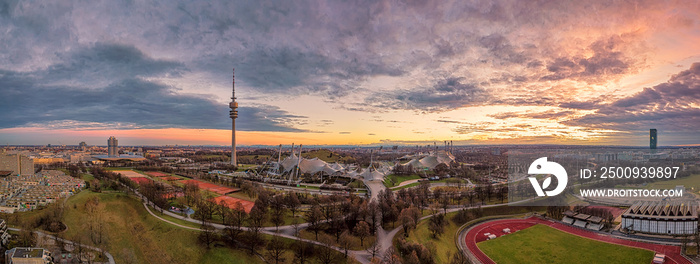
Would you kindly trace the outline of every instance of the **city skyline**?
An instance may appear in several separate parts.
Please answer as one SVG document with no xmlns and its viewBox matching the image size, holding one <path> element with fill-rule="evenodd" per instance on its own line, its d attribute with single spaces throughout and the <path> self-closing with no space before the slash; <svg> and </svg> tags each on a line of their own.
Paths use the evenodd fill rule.
<svg viewBox="0 0 700 264">
<path fill-rule="evenodd" d="M 227 145 L 231 143 L 229 109 L 232 67 L 237 69 L 237 102 L 241 105 L 236 123 L 238 145 L 302 144 L 306 145 L 427 144 L 449 140 L 457 144 L 544 144 L 649 146 L 649 129 L 658 128 L 658 146 L 700 145 L 700 45 L 700 6 L 692 2 L 581 3 L 577 2 L 468 3 L 463 1 L 431 3 L 372 2 L 367 4 L 323 2 L 289 3 L 242 2 L 176 3 L 98 3 L 76 4 L 65 1 L 40 4 L 21 2 L 0 5 L 0 28 L 4 45 L 0 49 L 0 145 L 75 144 L 84 141 L 91 145 L 104 145 L 104 139 L 114 135 L 127 145 Z"/>
</svg>

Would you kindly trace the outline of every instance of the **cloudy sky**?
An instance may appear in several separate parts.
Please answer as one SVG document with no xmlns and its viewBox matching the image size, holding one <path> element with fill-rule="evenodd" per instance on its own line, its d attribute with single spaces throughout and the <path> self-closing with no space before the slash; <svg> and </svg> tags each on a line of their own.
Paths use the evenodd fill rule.
<svg viewBox="0 0 700 264">
<path fill-rule="evenodd" d="M 237 122 L 239 144 L 415 144 L 452 139 L 457 144 L 600 144 L 647 145 L 649 128 L 658 128 L 660 145 L 700 145 L 700 4 L 696 1 L 486 1 L 161 1 L 0 1 L 0 144 L 105 144 L 107 136 L 116 135 L 122 145 L 207 144 L 226 145 L 231 139 L 227 104 L 230 100 L 232 67 L 236 69 L 236 94 L 240 107 Z"/>
</svg>

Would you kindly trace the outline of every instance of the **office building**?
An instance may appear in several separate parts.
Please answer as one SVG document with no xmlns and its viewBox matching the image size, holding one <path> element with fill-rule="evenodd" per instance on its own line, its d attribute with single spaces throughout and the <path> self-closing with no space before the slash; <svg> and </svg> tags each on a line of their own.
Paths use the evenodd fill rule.
<svg viewBox="0 0 700 264">
<path fill-rule="evenodd" d="M 0 171 L 11 171 L 13 175 L 34 175 L 34 164 L 33 160 L 25 156 L 18 154 L 10 154 L 8 155 L 0 154 Z"/>
<path fill-rule="evenodd" d="M 110 136 L 108 140 L 108 156 L 111 157 L 115 157 L 119 156 L 118 149 L 118 141 L 114 136 Z"/>
</svg>

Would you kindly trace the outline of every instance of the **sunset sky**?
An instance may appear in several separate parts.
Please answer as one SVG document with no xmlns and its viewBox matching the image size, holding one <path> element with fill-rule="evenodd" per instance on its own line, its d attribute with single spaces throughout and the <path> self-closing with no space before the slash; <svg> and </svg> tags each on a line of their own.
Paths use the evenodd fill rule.
<svg viewBox="0 0 700 264">
<path fill-rule="evenodd" d="M 700 145 L 700 2 L 694 1 L 468 1 L 164 1 L 0 1 L 0 144 L 78 144 L 105 145 L 109 136 L 117 137 L 121 145 L 230 145 L 229 99 L 231 91 L 231 69 L 236 68 L 236 94 L 239 102 L 238 141 L 239 145 L 264 144 L 424 144 L 451 139 L 457 144 L 583 144 L 648 145 L 649 128 L 659 129 L 659 145 Z"/>
</svg>

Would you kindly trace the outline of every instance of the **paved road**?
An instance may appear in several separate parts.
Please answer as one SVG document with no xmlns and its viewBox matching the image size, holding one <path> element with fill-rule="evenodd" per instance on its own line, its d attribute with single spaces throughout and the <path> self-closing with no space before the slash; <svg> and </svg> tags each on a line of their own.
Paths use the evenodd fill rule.
<svg viewBox="0 0 700 264">
<path fill-rule="evenodd" d="M 78 244 L 80 245 L 91 250 L 97 251 L 99 252 L 103 252 L 104 254 L 107 258 L 109 263 L 111 264 L 115 264 L 114 258 L 113 257 L 110 253 L 99 248 L 83 244 Z M 44 233 L 40 231 L 35 231 L 33 232 L 39 236 L 44 236 L 48 237 L 52 239 L 56 239 L 65 243 L 77 244 L 75 242 L 60 238 L 57 238 L 52 235 Z M 21 231 L 21 229 L 17 228 L 9 228 L 8 226 L 8 230 L 16 231 L 17 232 Z"/>
</svg>

